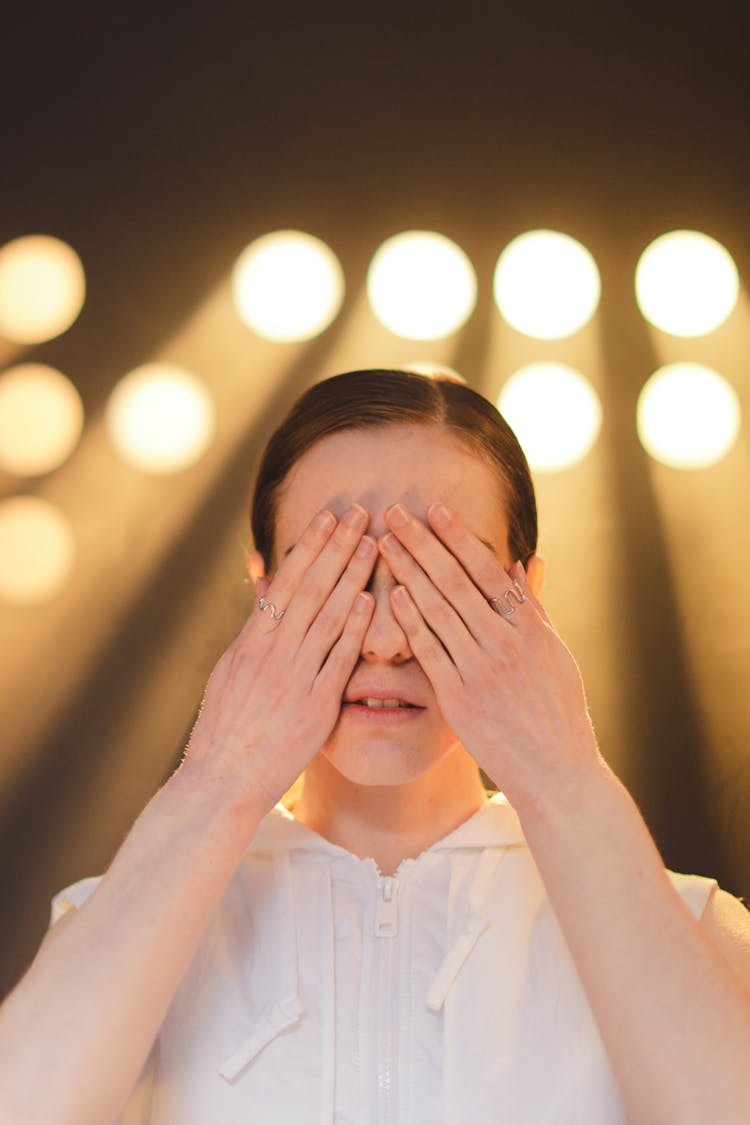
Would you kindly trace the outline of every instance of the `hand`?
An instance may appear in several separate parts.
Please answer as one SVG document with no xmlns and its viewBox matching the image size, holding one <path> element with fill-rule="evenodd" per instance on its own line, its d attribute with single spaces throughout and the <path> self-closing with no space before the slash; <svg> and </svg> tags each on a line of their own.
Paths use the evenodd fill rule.
<svg viewBox="0 0 750 1125">
<path fill-rule="evenodd" d="M 261 816 L 270 810 L 321 748 L 337 721 L 343 692 L 359 656 L 375 603 L 371 594 L 364 592 L 377 556 L 376 542 L 364 533 L 370 518 L 365 509 L 354 504 L 339 523 L 330 511 L 318 512 L 271 580 L 258 578 L 255 593 L 266 599 L 264 612 L 257 605 L 241 632 L 220 659 L 210 676 L 182 769 L 197 771 L 202 778 L 230 782 L 251 797 Z"/>
<path fill-rule="evenodd" d="M 394 505 L 384 516 L 391 533 L 380 538 L 379 547 L 398 584 L 391 593 L 391 605 L 415 657 L 433 685 L 442 715 L 466 748 L 515 805 L 565 781 L 575 763 L 599 760 L 578 667 L 534 594 L 520 562 L 504 569 L 496 556 L 468 530 L 458 515 L 435 503 L 428 510 L 428 527 L 402 505 Z M 517 582 L 524 600 L 520 605 L 512 594 L 507 604 L 515 606 L 512 614 L 504 617 L 491 607 L 489 599 L 502 597 Z"/>
</svg>

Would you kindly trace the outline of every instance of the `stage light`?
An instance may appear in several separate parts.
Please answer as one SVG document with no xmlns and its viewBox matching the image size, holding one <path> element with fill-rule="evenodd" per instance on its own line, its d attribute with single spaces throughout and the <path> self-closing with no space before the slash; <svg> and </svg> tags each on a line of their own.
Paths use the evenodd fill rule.
<svg viewBox="0 0 750 1125">
<path fill-rule="evenodd" d="M 14 343 L 24 345 L 35 344 L 54 338 L 68 329 L 80 313 L 85 297 L 85 277 L 82 264 L 76 252 L 65 242 L 51 236 L 36 235 L 17 238 L 0 248 L 0 335 Z"/>
<path fill-rule="evenodd" d="M 493 287 L 495 302 L 500 312 L 512 327 L 528 336 L 540 339 L 556 339 L 568 336 L 582 328 L 592 317 L 598 306 L 601 289 L 599 271 L 592 255 L 580 242 L 563 233 L 547 230 L 536 230 L 524 233 L 511 241 L 501 254 L 495 268 Z"/>
<path fill-rule="evenodd" d="M 23 364 L 7 370 L 0 376 L 0 466 L 8 472 L 20 475 L 36 475 L 54 470 L 67 460 L 79 441 L 84 421 L 84 410 L 79 394 L 69 379 L 57 370 L 41 364 Z"/>
<path fill-rule="evenodd" d="M 149 473 L 162 474 L 180 471 L 194 464 L 203 456 L 213 437 L 215 421 L 213 401 L 203 383 L 192 373 L 178 366 L 153 362 L 133 370 L 118 383 L 109 399 L 106 415 L 108 433 L 115 448 L 126 462 Z"/>
<path fill-rule="evenodd" d="M 441 234 L 425 231 L 408 231 L 389 237 L 375 252 L 367 273 L 366 286 L 369 302 L 377 319 L 390 331 L 399 336 L 414 340 L 434 340 L 452 334 L 465 324 L 475 308 L 477 292 L 476 274 L 469 259 L 459 246 Z"/>
<path fill-rule="evenodd" d="M 652 457 L 668 466 L 685 469 L 706 467 L 719 461 L 733 445 L 740 427 L 741 413 L 738 397 L 732 386 L 719 373 L 708 367 L 694 363 L 674 363 L 659 369 L 649 379 L 640 392 L 637 408 L 637 430 L 642 445 Z"/>
<path fill-rule="evenodd" d="M 56 507 L 44 499 L 30 496 L 17 496 L 0 502 L 0 598 L 12 604 L 23 605 L 46 601 L 64 587 L 72 570 L 75 553 L 74 537 L 67 521 Z"/>
<path fill-rule="evenodd" d="M 694 337 L 708 334 L 725 321 L 735 306 L 739 290 L 738 273 L 732 257 L 719 242 L 698 231 L 678 230 L 663 235 L 653 241 L 643 252 L 636 267 L 635 286 L 637 303 L 644 318 L 660 330 L 675 336 Z"/>
<path fill-rule="evenodd" d="M 552 471 L 566 468 L 582 460 L 594 445 L 601 427 L 602 411 L 598 396 L 589 382 L 580 373 L 565 365 L 557 363 L 534 363 L 518 370 L 506 382 L 497 398 L 497 407 L 516 434 L 532 469 Z"/>
<path fill-rule="evenodd" d="M 249 245 L 238 258 L 232 270 L 232 290 L 235 307 L 241 321 L 259 336 L 278 342 L 304 341 L 321 334 L 333 321 L 339 312 L 345 292 L 344 274 L 336 255 L 324 242 L 306 233 L 293 230 L 282 230 L 262 236 Z"/>
</svg>

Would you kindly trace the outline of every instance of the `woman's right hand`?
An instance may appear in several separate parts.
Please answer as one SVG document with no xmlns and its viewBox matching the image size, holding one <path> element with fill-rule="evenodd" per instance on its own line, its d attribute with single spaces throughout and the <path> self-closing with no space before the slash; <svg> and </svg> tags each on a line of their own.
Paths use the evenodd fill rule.
<svg viewBox="0 0 750 1125">
<path fill-rule="evenodd" d="M 378 555 L 376 542 L 365 534 L 370 515 L 360 505 L 352 505 L 339 522 L 328 509 L 316 514 L 269 583 L 264 577 L 256 582 L 256 594 L 284 615 L 282 621 L 256 607 L 240 633 L 223 654 L 211 674 L 180 772 L 236 788 L 238 798 L 247 797 L 259 817 L 271 809 L 320 749 L 336 724 L 345 687 L 357 662 L 374 607 L 373 597 L 364 591 Z"/>
</svg>

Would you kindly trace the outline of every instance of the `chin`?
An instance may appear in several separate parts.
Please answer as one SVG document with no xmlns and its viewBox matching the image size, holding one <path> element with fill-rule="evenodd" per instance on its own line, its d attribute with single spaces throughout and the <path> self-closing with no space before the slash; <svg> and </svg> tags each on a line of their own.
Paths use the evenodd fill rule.
<svg viewBox="0 0 750 1125">
<path fill-rule="evenodd" d="M 335 740 L 322 748 L 320 753 L 332 767 L 350 783 L 365 786 L 382 786 L 406 784 L 417 779 L 439 763 L 455 745 L 455 741 L 438 752 L 433 748 L 429 753 L 422 747 L 418 748 L 393 740 L 372 740 L 368 739 L 357 745 L 337 745 Z"/>
</svg>

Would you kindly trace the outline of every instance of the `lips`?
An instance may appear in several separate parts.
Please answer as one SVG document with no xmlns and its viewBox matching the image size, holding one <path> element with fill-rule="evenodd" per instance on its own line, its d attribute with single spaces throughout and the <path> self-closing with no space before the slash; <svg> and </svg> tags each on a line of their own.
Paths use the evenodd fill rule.
<svg viewBox="0 0 750 1125">
<path fill-rule="evenodd" d="M 350 701 L 355 705 L 364 706 L 374 709 L 384 709 L 415 708 L 414 704 L 409 703 L 397 698 L 390 698 L 382 699 L 374 697 L 366 697 Z"/>
</svg>

